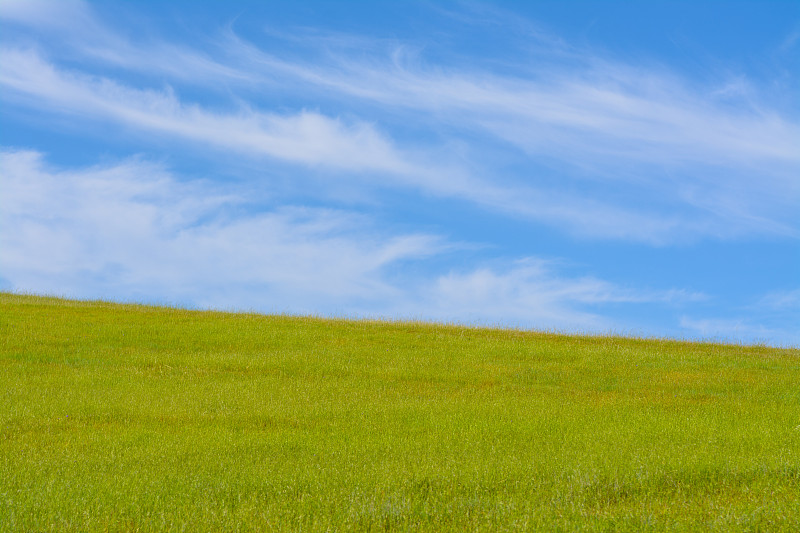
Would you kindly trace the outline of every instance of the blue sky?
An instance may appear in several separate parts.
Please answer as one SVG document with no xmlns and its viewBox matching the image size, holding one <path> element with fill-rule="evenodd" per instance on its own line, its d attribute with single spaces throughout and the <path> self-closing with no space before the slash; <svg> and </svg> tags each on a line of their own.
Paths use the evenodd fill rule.
<svg viewBox="0 0 800 533">
<path fill-rule="evenodd" d="M 304 2 L 107 2 L 0 0 L 0 289 L 75 297 L 164 303 L 195 307 L 341 316 L 419 319 L 576 332 L 615 333 L 800 345 L 800 2 Z"/>
</svg>

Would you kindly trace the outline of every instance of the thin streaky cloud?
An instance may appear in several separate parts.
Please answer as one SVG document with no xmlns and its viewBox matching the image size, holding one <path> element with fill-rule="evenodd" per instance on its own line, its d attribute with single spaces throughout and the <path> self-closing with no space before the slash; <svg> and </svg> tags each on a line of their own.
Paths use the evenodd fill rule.
<svg viewBox="0 0 800 533">
<path fill-rule="evenodd" d="M 60 1 L 44 0 L 3 0 L 0 4 L 0 19 L 42 29 L 72 31 L 75 27 L 96 29 L 100 28 L 88 5 L 80 0 L 64 0 Z"/>
<path fill-rule="evenodd" d="M 501 76 L 478 70 L 426 64 L 421 60 L 407 60 L 402 46 L 382 57 L 383 45 L 368 62 L 332 49 L 325 55 L 328 59 L 306 64 L 298 61 L 289 62 L 264 51 L 228 31 L 226 35 L 230 56 L 244 58 L 265 74 L 271 70 L 295 76 L 305 82 L 323 85 L 360 98 L 374 99 L 386 104 L 439 112 L 450 112 L 479 125 L 488 118 L 514 126 L 521 122 L 531 129 L 568 134 L 585 150 L 618 155 L 619 140 L 635 143 L 624 155 L 651 158 L 668 148 L 671 161 L 711 160 L 720 164 L 733 164 L 752 157 L 796 163 L 800 158 L 795 146 L 800 137 L 800 126 L 766 107 L 753 108 L 746 112 L 732 112 L 729 106 L 718 105 L 713 98 L 716 89 L 710 87 L 706 93 L 690 87 L 676 76 L 664 71 L 648 71 L 596 57 L 585 57 L 581 65 L 548 67 L 527 77 Z M 531 150 L 551 150 L 555 145 L 543 142 L 547 135 L 535 136 L 529 140 L 513 131 L 506 140 Z M 592 142 L 604 139 L 597 145 L 581 142 L 580 135 L 592 135 Z M 495 133 L 502 136 L 501 127 L 494 127 Z"/>
<path fill-rule="evenodd" d="M 797 28 L 788 35 L 785 38 L 779 45 L 778 50 L 783 53 L 788 53 L 795 48 L 798 42 L 800 42 L 800 28 Z"/>
<path fill-rule="evenodd" d="M 363 122 L 347 122 L 308 111 L 284 116 L 245 109 L 235 113 L 211 112 L 197 105 L 183 104 L 173 92 L 134 89 L 105 78 L 60 70 L 30 50 L 1 50 L 5 62 L 0 77 L 0 83 L 31 105 L 47 104 L 55 111 L 115 120 L 132 127 L 218 147 L 223 150 L 269 157 L 309 166 L 364 172 L 378 172 L 390 176 L 399 184 L 424 190 L 438 195 L 462 198 L 501 212 L 555 224 L 574 234 L 594 238 L 614 238 L 663 244 L 682 234 L 725 235 L 748 230 L 728 220 L 708 217 L 680 218 L 667 213 L 640 212 L 604 203 L 600 200 L 543 192 L 527 185 L 512 187 L 480 180 L 460 168 L 433 163 L 432 151 L 402 149 L 371 125 Z M 792 231 L 779 226 L 780 232 Z"/>
<path fill-rule="evenodd" d="M 435 156 L 402 149 L 367 123 L 346 123 L 338 119 L 307 111 L 285 116 L 245 109 L 233 114 L 208 111 L 197 105 L 183 104 L 173 92 L 135 89 L 121 85 L 109 79 L 62 71 L 44 60 L 32 50 L 0 50 L 6 62 L 0 76 L 0 84 L 38 108 L 45 102 L 55 111 L 115 120 L 129 126 L 185 140 L 211 145 L 223 150 L 270 157 L 295 163 L 341 171 L 378 172 L 390 176 L 399 184 L 423 189 L 434 194 L 462 198 L 496 210 L 534 219 L 555 222 L 570 231 L 592 237 L 628 238 L 647 241 L 667 241 L 673 232 L 687 229 L 683 223 L 604 204 L 595 200 L 570 197 L 559 198 L 528 187 L 512 189 L 476 179 L 460 169 L 431 162 Z"/>
<path fill-rule="evenodd" d="M 322 164 L 335 168 L 351 170 L 377 170 L 393 173 L 410 173 L 414 170 L 395 152 L 389 143 L 367 123 L 347 124 L 311 111 L 288 115 L 261 113 L 246 109 L 234 114 L 213 113 L 195 105 L 183 105 L 171 90 L 163 91 L 133 89 L 108 79 L 61 71 L 31 51 L 5 49 L 0 51 L 4 59 L 4 67 L 0 74 L 0 84 L 36 102 L 48 104 L 57 111 L 88 113 L 96 118 L 109 118 L 140 128 L 221 147 L 238 152 L 249 152 L 311 165 Z"/>
<path fill-rule="evenodd" d="M 254 71 L 265 70 L 296 77 L 301 83 L 333 89 L 353 97 L 416 111 L 432 112 L 453 126 L 481 131 L 516 146 L 540 162 L 551 162 L 574 167 L 566 179 L 609 183 L 618 188 L 626 182 L 648 197 L 671 198 L 675 205 L 696 207 L 729 226 L 758 228 L 769 233 L 797 236 L 796 220 L 790 214 L 800 196 L 800 182 L 795 178 L 800 170 L 800 123 L 759 100 L 754 87 L 740 95 L 739 106 L 732 105 L 733 94 L 720 94 L 717 87 L 696 87 L 663 70 L 648 71 L 592 56 L 576 67 L 548 67 L 526 79 L 455 68 L 445 69 L 415 61 L 405 61 L 397 54 L 366 61 L 332 51 L 326 61 L 309 64 L 284 61 L 228 34 L 232 54 L 252 62 Z M 719 237 L 726 232 L 709 231 Z"/>
<path fill-rule="evenodd" d="M 477 130 L 522 149 L 539 163 L 573 166 L 563 177 L 567 182 L 591 181 L 611 188 L 581 196 L 558 197 L 540 187 L 537 174 L 521 177 L 513 185 L 494 176 L 489 180 L 437 162 L 436 147 L 411 154 L 373 126 L 374 121 L 344 123 L 321 112 L 303 111 L 281 115 L 256 111 L 242 99 L 240 114 L 217 113 L 177 101 L 173 94 L 130 88 L 108 79 L 99 80 L 110 90 L 104 91 L 62 71 L 34 56 L 40 68 L 50 68 L 73 95 L 76 81 L 84 83 L 84 110 L 141 127 L 226 148 L 325 167 L 383 172 L 403 177 L 398 181 L 435 194 L 460 197 L 515 216 L 543 221 L 578 236 L 632 240 L 660 244 L 701 237 L 728 238 L 762 232 L 795 237 L 800 234 L 790 210 L 800 195 L 798 179 L 800 128 L 792 121 L 758 103 L 751 90 L 739 112 L 716 101 L 715 91 L 692 87 L 666 70 L 649 70 L 609 60 L 545 36 L 536 38 L 536 46 L 562 56 L 569 50 L 567 62 L 545 62 L 539 71 L 528 71 L 526 76 L 497 75 L 480 69 L 431 64 L 402 44 L 391 47 L 364 37 L 304 35 L 305 47 L 322 51 L 311 61 L 275 56 L 238 37 L 230 26 L 222 29 L 219 45 L 225 58 L 218 58 L 164 41 L 142 51 L 101 23 L 86 3 L 71 4 L 81 24 L 98 30 L 75 32 L 76 47 L 81 48 L 80 35 L 100 34 L 103 46 L 83 46 L 84 52 L 96 48 L 121 65 L 136 69 L 146 65 L 172 75 L 175 69 L 202 80 L 244 80 L 270 87 L 276 76 L 295 91 L 334 90 L 344 97 L 407 109 L 409 124 L 419 120 L 419 111 L 445 116 L 456 142 L 465 130 Z M 608 195 L 644 195 L 663 204 L 645 213 L 603 199 Z M 510 14 L 490 9 L 492 17 L 507 19 Z M 727 178 L 722 188 L 717 175 L 724 172 Z M 354 54 L 352 40 L 359 42 L 359 54 Z M 760 175 L 757 184 L 750 178 L 755 171 Z M 526 28 L 524 19 L 514 24 Z M 123 96 L 109 99 L 109 92 Z"/>
<path fill-rule="evenodd" d="M 780 291 L 773 291 L 761 297 L 757 303 L 757 307 L 780 311 L 791 311 L 800 312 L 800 288 L 796 289 Z"/>
<path fill-rule="evenodd" d="M 551 151 L 555 145 L 543 142 L 554 132 L 560 144 L 568 133 L 581 150 L 619 153 L 619 141 L 635 142 L 623 155 L 653 159 L 657 153 L 670 153 L 670 161 L 700 159 L 722 164 L 753 157 L 798 162 L 800 157 L 795 147 L 800 141 L 800 126 L 766 107 L 747 100 L 749 112 L 732 112 L 713 101 L 720 89 L 710 88 L 705 93 L 689 87 L 680 78 L 663 69 L 655 71 L 627 65 L 575 49 L 578 62 L 559 66 L 546 65 L 542 71 L 529 73 L 527 77 L 498 76 L 485 71 L 427 65 L 421 60 L 405 60 L 404 44 L 387 51 L 385 43 L 378 45 L 359 37 L 359 53 L 365 47 L 374 54 L 366 62 L 347 55 L 352 46 L 335 46 L 345 38 L 332 39 L 311 35 L 302 37 L 306 47 L 327 50 L 315 63 L 285 60 L 266 52 L 238 37 L 230 26 L 222 29 L 220 45 L 228 51 L 226 64 L 187 48 L 163 41 L 140 53 L 141 45 L 129 43 L 96 19 L 85 2 L 68 2 L 79 16 L 77 26 L 90 26 L 91 31 L 79 31 L 81 37 L 101 33 L 103 45 L 95 47 L 109 58 L 129 67 L 161 68 L 174 76 L 187 71 L 194 79 L 204 69 L 220 78 L 239 78 L 264 82 L 273 71 L 360 97 L 379 100 L 383 103 L 442 112 L 448 109 L 489 129 L 510 142 L 521 143 L 526 150 Z M 518 135 L 519 120 L 530 129 L 541 129 L 544 134 L 530 136 Z M 544 41 L 552 52 L 557 40 L 550 38 Z M 503 134 L 502 122 L 510 124 L 510 134 Z M 582 142 L 580 135 L 592 135 L 591 142 Z M 39 7 L 25 11 L 40 13 L 48 11 Z M 485 122 L 487 115 L 504 119 Z M 490 9 L 495 18 L 503 11 Z M 64 19 L 42 15 L 43 20 Z"/>
<path fill-rule="evenodd" d="M 28 1 L 11 0 L 0 2 L 0 20 L 10 24 L 33 28 L 55 39 L 61 46 L 53 47 L 55 52 L 70 51 L 93 61 L 135 71 L 150 76 L 157 74 L 166 75 L 185 83 L 209 85 L 216 83 L 238 83 L 255 81 L 246 71 L 222 63 L 212 58 L 210 54 L 199 50 L 161 40 L 133 41 L 114 28 L 99 19 L 89 4 L 79 0 L 34 0 Z"/>
</svg>

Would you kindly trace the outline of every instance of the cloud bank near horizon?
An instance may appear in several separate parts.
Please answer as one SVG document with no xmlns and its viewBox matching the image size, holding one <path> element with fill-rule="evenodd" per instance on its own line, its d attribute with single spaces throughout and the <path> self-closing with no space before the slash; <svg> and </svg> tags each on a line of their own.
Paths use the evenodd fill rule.
<svg viewBox="0 0 800 533">
<path fill-rule="evenodd" d="M 482 5 L 428 11 L 442 23 L 442 44 L 416 36 L 390 38 L 332 28 L 252 26 L 232 16 L 202 35 L 166 30 L 140 17 L 135 30 L 114 18 L 111 9 L 77 0 L 57 3 L 9 0 L 0 4 L 0 102 L 8 119 L 113 148 L 115 155 L 95 165 L 50 164 L 61 148 L 2 137 L 2 228 L 0 279 L 6 287 L 68 294 L 166 300 L 192 305 L 367 316 L 400 316 L 588 331 L 618 330 L 800 342 L 785 325 L 796 313 L 797 279 L 741 297 L 735 309 L 746 321 L 714 306 L 725 300 L 696 284 L 640 281 L 633 269 L 630 284 L 607 279 L 583 257 L 583 274 L 558 267 L 583 246 L 647 255 L 711 243 L 783 243 L 796 249 L 800 228 L 795 206 L 800 205 L 800 118 L 790 95 L 794 81 L 761 79 L 723 71 L 700 78 L 664 61 L 625 58 L 600 48 L 571 43 L 512 12 Z M 498 51 L 479 52 L 453 45 L 463 34 L 503 44 Z M 471 219 L 518 231 L 518 243 L 509 245 L 501 230 L 470 236 Z M 207 169 L 206 173 L 174 172 L 165 161 Z M 637 308 L 658 309 L 646 325 L 633 319 Z M 535 243 L 553 240 L 565 242 L 542 252 Z M 409 215 L 430 204 L 428 221 Z M 776 54 L 797 46 L 786 40 Z M 653 327 L 667 316 L 672 326 Z M 782 311 L 768 302 L 787 302 Z"/>
<path fill-rule="evenodd" d="M 388 234 L 370 229 L 374 221 L 358 213 L 332 209 L 289 206 L 232 217 L 241 206 L 255 201 L 245 190 L 236 194 L 210 183 L 183 182 L 160 165 L 136 159 L 109 166 L 64 171 L 50 168 L 38 152 L 0 152 L 0 173 L 3 177 L 4 194 L 0 202 L 0 227 L 16 229 L 0 234 L 0 270 L 20 288 L 35 287 L 46 293 L 100 298 L 117 297 L 227 308 L 375 316 L 411 317 L 475 323 L 535 324 L 539 327 L 570 331 L 609 329 L 613 324 L 590 309 L 607 302 L 630 304 L 689 302 L 705 296 L 678 290 L 637 291 L 590 277 L 572 278 L 559 275 L 555 265 L 543 259 L 523 258 L 507 264 L 446 271 L 435 276 L 396 276 L 390 271 L 397 263 L 420 261 L 435 255 L 458 253 L 462 245 L 432 234 Z M 201 299 L 196 296 L 197 286 L 206 288 Z"/>
</svg>

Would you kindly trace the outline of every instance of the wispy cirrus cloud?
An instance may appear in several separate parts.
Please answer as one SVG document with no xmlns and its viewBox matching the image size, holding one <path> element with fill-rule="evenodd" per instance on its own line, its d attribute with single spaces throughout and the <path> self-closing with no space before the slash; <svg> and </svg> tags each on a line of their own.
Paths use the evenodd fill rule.
<svg viewBox="0 0 800 533">
<path fill-rule="evenodd" d="M 75 13 L 72 24 L 35 6 L 12 2 L 0 10 L 3 19 L 53 32 L 59 27 L 62 41 L 83 55 L 127 69 L 161 73 L 178 82 L 190 81 L 214 92 L 230 83 L 244 91 L 229 107 L 212 110 L 180 99 L 174 91 L 132 87 L 108 76 L 59 67 L 34 50 L 5 47 L 1 84 L 34 106 L 49 105 L 52 110 L 117 121 L 127 126 L 234 152 L 267 157 L 317 168 L 382 174 L 376 182 L 464 200 L 499 213 L 545 223 L 580 237 L 628 240 L 660 245 L 706 238 L 726 239 L 757 234 L 797 237 L 800 233 L 792 208 L 800 196 L 798 181 L 800 130 L 797 119 L 759 99 L 757 90 L 731 91 L 690 82 L 667 68 L 628 64 L 529 29 L 523 20 L 510 21 L 505 13 L 502 26 L 534 36 L 530 63 L 518 62 L 493 71 L 486 63 L 472 67 L 455 53 L 436 61 L 427 59 L 413 41 L 377 40 L 358 35 L 309 33 L 275 38 L 292 42 L 278 53 L 244 40 L 228 25 L 208 38 L 209 48 L 202 50 L 153 38 L 135 43 L 99 19 L 88 4 L 73 1 L 59 7 Z M 263 99 L 249 102 L 255 88 L 270 96 L 291 93 L 298 104 L 278 112 L 263 109 Z M 389 133 L 398 126 L 419 133 L 417 142 L 400 141 Z M 509 172 L 502 161 L 510 157 L 527 159 L 528 169 Z M 304 108 L 304 100 L 318 109 L 330 103 L 333 113 Z M 485 10 L 469 23 L 501 15 Z M 476 134 L 493 149 L 475 150 Z M 437 128 L 432 133 L 430 117 L 435 117 Z"/>
<path fill-rule="evenodd" d="M 310 61 L 286 59 L 249 43 L 230 31 L 226 35 L 228 53 L 250 65 L 250 71 L 286 76 L 307 87 L 322 88 L 364 101 L 406 110 L 410 114 L 431 114 L 456 137 L 459 131 L 480 134 L 523 151 L 533 166 L 527 175 L 517 175 L 518 183 L 546 189 L 584 189 L 589 197 L 623 211 L 633 198 L 651 208 L 651 240 L 656 243 L 693 235 L 727 238 L 755 232 L 797 237 L 800 231 L 793 210 L 800 196 L 800 150 L 800 119 L 787 108 L 777 108 L 756 84 L 740 77 L 701 82 L 690 80 L 662 65 L 633 65 L 591 51 L 569 46 L 559 40 L 535 36 L 529 64 L 504 65 L 499 71 L 467 65 L 464 59 L 456 57 L 449 65 L 431 61 L 412 46 L 382 42 L 360 43 L 356 51 L 348 41 L 306 35 L 305 47 L 326 51 Z M 560 225 L 565 223 L 557 216 L 549 219 Z M 681 222 L 669 224 L 670 214 Z M 584 198 L 574 198 L 578 207 Z"/>
<path fill-rule="evenodd" d="M 0 73 L 0 85 L 7 88 L 6 98 L 17 98 L 41 111 L 43 104 L 56 112 L 118 122 L 133 129 L 156 133 L 178 141 L 201 143 L 221 151 L 271 158 L 325 171 L 376 173 L 384 178 L 371 183 L 379 186 L 394 185 L 410 187 L 440 196 L 461 198 L 496 211 L 534 220 L 556 221 L 564 228 L 579 234 L 650 241 L 664 240 L 687 223 L 670 216 L 658 216 L 606 204 L 601 201 L 539 190 L 529 185 L 510 186 L 481 179 L 445 155 L 437 160 L 435 151 L 418 147 L 401 147 L 367 123 L 341 120 L 310 111 L 281 115 L 244 108 L 237 111 L 212 111 L 197 105 L 184 103 L 170 90 L 160 91 L 127 87 L 107 78 L 65 71 L 44 60 L 33 50 L 0 49 L 5 67 Z"/>
<path fill-rule="evenodd" d="M 62 29 L 69 32 L 76 27 L 85 28 L 89 27 L 98 29 L 102 27 L 93 15 L 87 4 L 81 0 L 64 0 L 56 2 L 45 0 L 4 0 L 0 5 L 0 19 L 38 28 L 53 29 Z"/>
<path fill-rule="evenodd" d="M 42 36 L 47 36 L 57 45 L 49 47 L 51 51 L 66 59 L 73 59 L 77 56 L 98 63 L 135 71 L 149 76 L 160 75 L 195 84 L 254 81 L 246 71 L 217 61 L 206 52 L 153 37 L 133 40 L 120 30 L 109 25 L 100 18 L 90 4 L 81 0 L 4 0 L 0 5 L 0 20 L 8 26 L 34 29 Z M 39 39 L 29 39 L 23 34 L 21 40 L 30 47 L 44 45 Z M 140 34 L 149 33 L 142 28 L 138 28 Z"/>
<path fill-rule="evenodd" d="M 48 106 L 55 110 L 114 120 L 130 126 L 241 153 L 250 153 L 311 165 L 319 164 L 337 169 L 356 170 L 376 170 L 392 173 L 409 173 L 414 170 L 379 133 L 366 122 L 348 124 L 311 111 L 285 115 L 258 112 L 246 109 L 231 113 L 215 113 L 196 105 L 184 105 L 170 90 L 162 91 L 130 88 L 106 78 L 62 71 L 29 50 L 1 49 L 5 67 L 0 72 L 0 84 L 24 99 Z"/>
<path fill-rule="evenodd" d="M 753 158 L 798 163 L 800 157 L 794 147 L 800 136 L 800 126 L 759 102 L 745 101 L 746 106 L 730 106 L 717 86 L 695 87 L 665 69 L 648 69 L 609 60 L 586 51 L 576 60 L 576 50 L 568 62 L 521 68 L 517 75 L 502 75 L 457 65 L 447 66 L 427 63 L 421 55 L 400 44 L 386 51 L 384 44 L 367 60 L 351 57 L 353 50 L 328 49 L 323 62 L 286 61 L 244 41 L 231 31 L 226 33 L 228 52 L 263 73 L 274 71 L 356 96 L 396 106 L 456 115 L 461 122 L 467 121 L 531 152 L 554 154 L 581 150 L 583 157 L 604 155 L 644 161 L 737 164 Z"/>
<path fill-rule="evenodd" d="M 553 223 L 572 233 L 589 237 L 628 239 L 656 243 L 666 243 L 680 235 L 691 234 L 724 236 L 747 230 L 747 223 L 754 221 L 774 231 L 789 233 L 794 231 L 778 222 L 753 215 L 732 220 L 725 216 L 712 216 L 706 211 L 680 216 L 661 206 L 645 211 L 612 204 L 601 199 L 563 193 L 551 188 L 537 188 L 535 184 L 483 179 L 445 155 L 437 161 L 435 151 L 414 146 L 402 148 L 368 123 L 329 117 L 317 112 L 305 111 L 284 115 L 242 108 L 238 111 L 212 111 L 195 104 L 185 104 L 170 90 L 135 89 L 106 78 L 61 70 L 41 58 L 38 53 L 28 50 L 1 50 L 5 62 L 0 81 L 9 91 L 7 98 L 15 96 L 40 110 L 43 104 L 58 112 L 114 120 L 132 128 L 157 133 L 185 142 L 198 142 L 225 151 L 268 157 L 312 167 L 337 171 L 376 172 L 390 178 L 379 183 L 408 186 L 441 196 L 457 197 L 514 216 Z"/>
</svg>

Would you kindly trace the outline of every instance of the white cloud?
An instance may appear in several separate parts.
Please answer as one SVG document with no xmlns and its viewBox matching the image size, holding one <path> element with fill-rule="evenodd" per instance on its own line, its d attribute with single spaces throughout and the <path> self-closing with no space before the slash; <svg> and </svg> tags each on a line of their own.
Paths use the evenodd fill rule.
<svg viewBox="0 0 800 533">
<path fill-rule="evenodd" d="M 83 1 L 7 0 L 0 5 L 0 18 L 45 30 L 59 28 L 68 33 L 68 43 L 85 54 L 131 69 L 164 72 L 174 77 L 205 82 L 229 80 L 263 84 L 279 75 L 286 84 L 287 78 L 391 105 L 448 114 L 448 119 L 469 122 L 537 154 L 560 153 L 569 157 L 598 155 L 673 164 L 688 161 L 734 166 L 753 159 L 799 163 L 800 155 L 795 147 L 800 141 L 800 124 L 759 101 L 754 86 L 741 76 L 733 80 L 719 80 L 720 86 L 694 86 L 667 68 L 627 64 L 570 45 L 533 27 L 528 20 L 485 6 L 472 6 L 472 24 L 489 17 L 534 39 L 537 63 L 517 66 L 514 74 L 499 75 L 486 70 L 452 65 L 427 64 L 412 43 L 380 41 L 341 33 L 333 39 L 317 32 L 298 35 L 286 33 L 284 39 L 302 43 L 306 50 L 314 50 L 311 60 L 288 59 L 266 52 L 238 37 L 229 26 L 211 39 L 226 55 L 219 59 L 199 50 L 163 41 L 133 42 L 98 18 L 90 5 Z M 731 95 L 730 86 L 746 86 L 749 90 Z M 733 106 L 729 100 L 737 95 L 744 97 Z"/>
<path fill-rule="evenodd" d="M 749 304 L 726 309 L 726 316 L 681 316 L 679 322 L 681 327 L 703 338 L 720 339 L 727 341 L 754 343 L 768 343 L 773 345 L 800 348 L 800 331 L 797 326 L 800 322 L 800 289 L 788 289 L 771 291 L 753 298 Z"/>
<path fill-rule="evenodd" d="M 70 28 L 87 25 L 93 18 L 86 4 L 79 0 L 1 0 L 0 5 L 0 20 L 10 21 L 40 28 Z"/>
<path fill-rule="evenodd" d="M 620 293 L 619 288 L 603 281 L 590 278 L 578 279 L 567 279 L 554 276 L 542 261 L 528 260 L 520 263 L 505 271 L 498 271 L 488 268 L 480 268 L 464 273 L 453 272 L 437 279 L 431 289 L 430 307 L 426 308 L 426 313 L 438 318 L 455 316 L 466 321 L 496 322 L 510 325 L 535 324 L 540 328 L 566 330 L 582 329 L 596 331 L 610 328 L 611 322 L 594 313 L 581 310 L 584 304 L 602 301 L 629 301 L 629 297 Z"/>
<path fill-rule="evenodd" d="M 456 322 L 530 327 L 575 332 L 605 332 L 620 328 L 620 323 L 597 311 L 606 304 L 644 305 L 648 304 L 667 305 L 703 300 L 706 295 L 679 290 L 655 291 L 627 288 L 591 276 L 567 277 L 558 273 L 557 265 L 553 262 L 534 258 L 525 258 L 507 264 L 473 267 L 439 276 L 429 282 L 420 292 L 421 297 L 415 303 L 397 307 L 395 312 L 407 316 Z"/>
<path fill-rule="evenodd" d="M 800 40 L 800 28 L 793 31 L 786 36 L 779 46 L 778 50 L 783 53 L 788 53 L 792 51 L 792 50 Z"/>
<path fill-rule="evenodd" d="M 696 161 L 731 164 L 755 158 L 798 163 L 800 156 L 795 148 L 800 136 L 800 125 L 766 106 L 747 101 L 738 110 L 715 99 L 719 89 L 694 87 L 666 69 L 644 68 L 608 60 L 585 51 L 573 51 L 570 61 L 520 67 L 516 75 L 498 75 L 487 71 L 424 63 L 421 57 L 408 57 L 402 44 L 382 58 L 383 44 L 366 60 L 349 56 L 350 50 L 329 50 L 325 40 L 328 59 L 310 63 L 284 60 L 258 49 L 230 32 L 226 34 L 230 56 L 246 59 L 255 71 L 264 74 L 275 71 L 357 96 L 391 105 L 445 113 L 460 121 L 469 121 L 535 153 L 552 153 L 553 149 L 582 158 L 598 154 L 664 162 Z M 314 36 L 307 36 L 306 45 L 314 47 Z M 553 56 L 560 57 L 559 50 L 551 50 Z M 586 153 L 577 154 L 575 147 Z"/>
<path fill-rule="evenodd" d="M 333 48 L 324 40 L 325 56 L 305 61 L 284 59 L 249 44 L 231 32 L 227 36 L 229 55 L 245 60 L 252 72 L 294 78 L 300 86 L 324 88 L 352 98 L 406 110 L 410 121 L 431 114 L 454 135 L 479 132 L 517 147 L 527 154 L 532 164 L 554 168 L 561 179 L 560 191 L 592 187 L 596 202 L 606 204 L 610 209 L 585 209 L 585 198 L 542 202 L 558 211 L 568 207 L 594 221 L 590 225 L 579 221 L 580 233 L 638 239 L 621 231 L 626 226 L 658 243 L 694 235 L 726 238 L 755 232 L 799 236 L 794 207 L 800 198 L 800 121 L 770 106 L 770 101 L 759 97 L 757 87 L 740 78 L 735 84 L 749 89 L 740 94 L 719 90 L 732 82 L 723 78 L 718 85 L 700 86 L 663 67 L 629 65 L 574 48 L 565 54 L 562 45 L 551 44 L 550 57 L 542 61 L 540 49 L 530 65 L 521 65 L 511 74 L 502 75 L 478 68 L 426 63 L 421 55 L 408 56 L 401 44 L 390 54 L 382 42 L 355 53 L 348 47 Z M 643 199 L 662 207 L 667 214 L 650 213 L 640 218 L 619 204 Z M 520 181 L 536 189 L 543 179 L 534 170 Z M 566 218 L 553 214 L 541 217 L 562 227 Z M 308 36 L 307 48 L 315 48 L 315 36 Z"/>
<path fill-rule="evenodd" d="M 689 337 L 698 337 L 702 340 L 719 340 L 726 342 L 761 343 L 791 347 L 800 346 L 800 338 L 794 331 L 773 327 L 768 327 L 749 318 L 736 317 L 732 318 L 698 318 L 683 316 L 679 320 L 680 327 L 693 333 Z"/>
<path fill-rule="evenodd" d="M 170 89 L 149 90 L 97 76 L 61 68 L 35 52 L 5 45 L 0 80 L 5 98 L 34 109 L 118 122 L 135 131 L 144 131 L 229 152 L 273 159 L 348 174 L 370 174 L 368 184 L 410 187 L 428 194 L 459 198 L 502 214 L 546 223 L 579 237 L 619 239 L 661 245 L 710 237 L 724 239 L 761 234 L 797 237 L 800 232 L 793 212 L 800 197 L 800 151 L 800 127 L 796 118 L 782 114 L 758 98 L 757 88 L 740 78 L 734 85 L 749 88 L 745 93 L 696 85 L 663 67 L 630 65 L 575 48 L 533 29 L 536 50 L 530 64 L 511 65 L 503 74 L 478 66 L 428 62 L 407 43 L 388 45 L 358 36 L 294 36 L 305 53 L 271 54 L 245 41 L 229 30 L 207 40 L 216 44 L 207 52 L 164 41 L 133 42 L 101 21 L 84 1 L 57 5 L 75 16 L 53 15 L 39 1 L 29 4 L 13 1 L 0 11 L 0 17 L 48 32 L 59 26 L 67 44 L 85 56 L 142 73 L 155 72 L 214 91 L 230 82 L 255 88 L 344 102 L 349 116 L 369 115 L 370 119 L 344 119 L 317 111 L 264 112 L 241 100 L 238 109 L 212 109 L 180 100 Z M 437 123 L 434 144 L 404 145 L 391 137 L 392 122 L 378 124 L 371 112 L 384 119 L 388 109 L 403 126 L 428 134 L 431 119 Z M 528 169 L 506 172 L 505 159 L 511 149 L 524 151 Z M 502 27 L 531 29 L 525 21 L 504 13 Z M 487 139 L 506 146 L 484 150 L 478 145 Z M 485 8 L 479 17 L 501 15 Z"/>
<path fill-rule="evenodd" d="M 431 234 L 389 234 L 374 228 L 374 221 L 364 215 L 338 210 L 292 206 L 258 210 L 246 190 L 223 192 L 211 182 L 179 180 L 162 166 L 138 159 L 98 167 L 64 170 L 50 168 L 39 153 L 28 151 L 0 151 L 0 277 L 14 289 L 87 298 L 98 297 L 170 302 L 211 307 L 403 318 L 428 318 L 447 321 L 514 324 L 528 327 L 594 331 L 606 330 L 615 324 L 590 308 L 609 302 L 634 305 L 691 301 L 703 295 L 672 291 L 645 291 L 623 288 L 593 277 L 565 277 L 558 274 L 555 264 L 533 258 L 494 266 L 469 266 L 443 275 L 424 267 L 425 258 L 458 249 L 451 243 Z M 397 273 L 397 264 L 414 260 L 423 267 L 412 276 Z"/>
<path fill-rule="evenodd" d="M 800 289 L 793 289 L 795 290 L 776 291 L 768 293 L 759 300 L 758 306 L 767 309 L 781 311 L 790 311 L 788 310 L 800 311 Z"/>
<path fill-rule="evenodd" d="M 58 40 L 60 46 L 54 47 L 56 52 L 77 54 L 94 61 L 138 71 L 145 75 L 164 74 L 185 82 L 206 83 L 254 81 L 246 71 L 227 66 L 215 60 L 208 53 L 154 39 L 133 41 L 117 29 L 112 28 L 99 19 L 90 5 L 82 0 L 3 0 L 0 4 L 0 21 L 33 29 Z M 147 33 L 139 27 L 137 33 Z"/>
<path fill-rule="evenodd" d="M 103 296 L 105 292 L 126 297 L 142 296 L 220 306 L 233 305 L 277 309 L 309 310 L 356 301 L 382 301 L 398 291 L 382 278 L 382 268 L 397 261 L 415 259 L 440 252 L 447 247 L 436 236 L 420 234 L 390 236 L 370 233 L 368 219 L 347 212 L 289 206 L 237 217 L 230 210 L 248 203 L 242 197 L 221 193 L 208 183 L 181 183 L 161 167 L 134 159 L 117 165 L 73 171 L 50 171 L 35 152 L 3 152 L 0 157 L 3 194 L 0 198 L 0 248 L 0 275 L 19 289 L 84 296 Z"/>
<path fill-rule="evenodd" d="M 349 124 L 309 111 L 284 116 L 245 110 L 235 114 L 214 113 L 197 106 L 182 104 L 172 92 L 132 89 L 106 79 L 62 72 L 44 61 L 35 52 L 7 49 L 0 51 L 4 61 L 0 77 L 0 84 L 26 98 L 34 98 L 36 102 L 61 111 L 88 114 L 97 118 L 112 119 L 138 128 L 207 144 L 220 149 L 266 156 L 309 165 L 319 165 L 348 170 L 376 170 L 391 173 L 412 173 L 415 169 L 405 162 L 388 141 L 366 123 Z"/>
<path fill-rule="evenodd" d="M 65 72 L 46 62 L 35 52 L 9 49 L 3 51 L 4 68 L 0 73 L 0 84 L 39 110 L 45 105 L 55 111 L 116 121 L 128 126 L 182 140 L 202 143 L 225 151 L 261 156 L 324 169 L 382 173 L 391 179 L 379 181 L 381 185 L 391 184 L 408 186 L 441 196 L 458 197 L 498 211 L 526 218 L 554 222 L 569 231 L 582 235 L 664 242 L 677 230 L 685 229 L 686 223 L 648 213 L 639 213 L 593 200 L 543 193 L 527 186 L 508 187 L 475 178 L 457 164 L 419 150 L 401 150 L 372 126 L 363 122 L 346 122 L 309 111 L 284 116 L 244 109 L 236 113 L 216 113 L 195 105 L 183 104 L 172 92 L 132 89 L 107 79 Z"/>
</svg>

